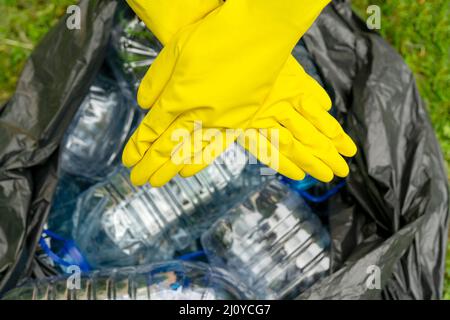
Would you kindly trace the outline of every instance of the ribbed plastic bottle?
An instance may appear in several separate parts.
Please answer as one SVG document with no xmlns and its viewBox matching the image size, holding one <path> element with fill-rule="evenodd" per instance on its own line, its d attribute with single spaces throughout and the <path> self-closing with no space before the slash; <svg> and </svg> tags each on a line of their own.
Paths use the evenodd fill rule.
<svg viewBox="0 0 450 320">
<path fill-rule="evenodd" d="M 258 170 L 259 166 L 247 165 L 247 156 L 241 147 L 234 145 L 206 169 L 193 177 L 185 179 L 177 177 L 161 188 L 153 188 L 149 185 L 134 187 L 129 180 L 129 170 L 122 168 L 105 182 L 93 186 L 78 199 L 74 220 L 73 238 L 93 268 L 125 266 L 165 260 L 174 258 L 177 253 L 196 250 L 196 240 L 211 224 L 228 210 L 242 201 L 247 194 L 258 188 L 266 177 L 260 175 Z"/>
<path fill-rule="evenodd" d="M 83 274 L 76 271 L 71 275 L 45 279 L 37 281 L 29 282 L 22 286 L 12 290 L 3 297 L 4 300 L 241 300 L 251 298 L 251 293 L 246 287 L 242 285 L 227 272 L 223 270 L 210 267 L 203 263 L 197 263 L 175 261 L 132 268 L 125 268 L 108 271 L 96 272 Z"/>
<path fill-rule="evenodd" d="M 281 299 L 294 298 L 328 272 L 330 266 L 329 249 L 330 241 L 329 234 L 301 197 L 276 180 L 272 180 L 261 190 L 252 194 L 240 205 L 230 210 L 226 217 L 217 221 L 202 237 L 202 243 L 210 262 L 214 265 L 222 267 L 239 276 L 241 281 L 247 284 L 260 299 Z"/>
</svg>

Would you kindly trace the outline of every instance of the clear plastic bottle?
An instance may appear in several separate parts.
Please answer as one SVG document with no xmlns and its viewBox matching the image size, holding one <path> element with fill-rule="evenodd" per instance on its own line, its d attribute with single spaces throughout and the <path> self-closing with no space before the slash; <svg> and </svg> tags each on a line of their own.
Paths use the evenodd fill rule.
<svg viewBox="0 0 450 320">
<path fill-rule="evenodd" d="M 172 259 L 176 252 L 182 252 L 194 244 L 196 239 L 219 217 L 234 205 L 242 201 L 246 194 L 260 187 L 261 181 L 266 178 L 259 175 L 258 166 L 246 166 L 244 151 L 238 145 L 234 145 L 210 166 L 195 176 L 187 179 L 177 177 L 161 188 L 152 188 L 149 184 L 139 188 L 132 185 L 129 179 L 129 170 L 122 168 L 106 181 L 91 188 L 79 198 L 74 216 L 74 224 L 73 238 L 93 268 L 133 265 Z"/>
<path fill-rule="evenodd" d="M 161 50 L 162 46 L 155 36 L 149 31 L 145 25 L 127 6 L 117 11 L 116 22 L 112 32 L 111 41 L 111 50 L 108 50 L 108 62 L 111 66 L 124 92 L 131 97 L 135 96 L 141 80 Z"/>
<path fill-rule="evenodd" d="M 95 180 L 103 178 L 117 165 L 123 145 L 132 128 L 135 109 L 128 104 L 115 80 L 110 78 L 103 74 L 99 74 L 80 107 L 66 133 L 61 145 L 61 154 L 60 158 L 62 171 L 73 175 Z"/>
<path fill-rule="evenodd" d="M 323 228 L 319 220 L 311 211 L 301 197 L 276 180 L 272 180 L 261 190 L 251 195 L 240 205 L 232 209 L 223 219 L 219 219 L 202 237 L 202 244 L 211 263 L 216 266 L 220 266 L 239 276 L 261 299 L 281 299 L 294 298 L 302 291 L 310 286 L 319 278 L 328 272 L 330 266 L 330 262 L 328 250 L 330 241 L 328 232 Z"/>
<path fill-rule="evenodd" d="M 173 261 L 174 262 L 159 263 L 135 268 L 131 267 L 113 270 L 80 274 L 79 283 L 75 275 L 51 278 L 30 282 L 9 292 L 4 296 L 3 300 L 242 300 L 251 298 L 250 292 L 228 273 L 224 270 L 210 267 L 203 263 L 196 263 Z"/>
</svg>

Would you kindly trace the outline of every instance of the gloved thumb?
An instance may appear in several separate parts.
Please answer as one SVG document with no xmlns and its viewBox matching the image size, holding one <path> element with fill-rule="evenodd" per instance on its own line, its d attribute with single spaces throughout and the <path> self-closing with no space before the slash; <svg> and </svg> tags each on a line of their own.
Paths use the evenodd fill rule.
<svg viewBox="0 0 450 320">
<path fill-rule="evenodd" d="M 177 41 L 171 41 L 159 54 L 149 69 L 142 80 L 138 90 L 137 99 L 139 106 L 145 109 L 151 108 L 163 91 L 166 85 L 170 79 L 178 57 L 178 51 Z"/>
</svg>

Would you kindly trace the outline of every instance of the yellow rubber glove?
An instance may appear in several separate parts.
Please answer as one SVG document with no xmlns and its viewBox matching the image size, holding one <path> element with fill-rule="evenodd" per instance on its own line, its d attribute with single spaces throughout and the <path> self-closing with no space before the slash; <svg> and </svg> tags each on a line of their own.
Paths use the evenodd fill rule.
<svg viewBox="0 0 450 320">
<path fill-rule="evenodd" d="M 272 90 L 272 97 L 251 123 L 259 128 L 264 128 L 265 121 L 259 121 L 268 119 L 267 112 L 273 110 L 278 98 L 299 97 L 299 105 L 301 109 L 306 107 L 312 110 L 304 112 L 300 111 L 305 118 L 313 123 L 326 135 L 333 139 L 334 145 L 341 154 L 351 156 L 356 152 L 356 148 L 352 141 L 334 121 L 330 115 L 324 113 L 322 108 L 327 111 L 331 103 L 326 93 L 315 80 L 304 72 L 303 68 L 296 63 L 295 58 L 289 57 L 288 62 L 282 71 L 277 85 Z M 129 4 L 138 15 L 157 36 L 163 44 L 167 43 L 181 28 L 197 21 L 223 3 L 221 0 L 174 0 L 170 1 L 160 0 L 128 0 Z M 312 154 L 322 158 L 331 160 L 331 167 L 336 174 L 342 176 L 346 175 L 346 168 L 338 157 L 336 162 L 336 152 L 325 152 L 329 143 L 315 133 L 309 124 L 303 125 L 305 119 L 301 119 L 293 128 L 304 128 L 299 135 L 298 130 L 294 130 L 299 138 L 299 142 L 312 149 Z M 184 176 L 190 176 L 196 174 L 210 163 L 205 161 L 202 165 L 188 165 L 180 172 Z M 210 160 L 223 151 L 219 146 L 217 151 L 211 146 L 204 150 L 205 155 L 201 159 L 206 159 L 208 155 Z M 280 146 L 280 153 L 289 155 L 292 148 L 286 142 Z M 303 146 L 293 139 L 294 148 L 303 148 Z M 285 117 L 279 124 L 288 121 L 295 124 L 291 119 Z M 290 139 L 288 132 L 284 132 L 283 140 Z M 289 115 L 291 110 L 282 114 Z M 317 123 L 316 119 L 324 119 Z M 257 157 L 264 158 L 256 153 Z M 219 141 L 224 141 L 224 136 Z M 251 145 L 251 140 L 246 142 Z M 317 139 L 311 139 L 315 135 Z M 227 146 L 224 142 L 221 146 Z M 244 141 L 243 145 L 248 147 Z"/>
<path fill-rule="evenodd" d="M 279 81 L 278 90 L 274 90 L 272 101 L 249 121 L 246 124 L 238 119 L 242 115 L 239 109 L 237 114 L 226 112 L 220 112 L 216 114 L 239 117 L 231 122 L 238 123 L 242 128 L 250 126 L 257 128 L 278 128 L 281 132 L 281 153 L 285 148 L 285 153 L 289 158 L 280 157 L 280 172 L 293 178 L 303 178 L 303 171 L 293 163 L 300 164 L 301 168 L 322 180 L 330 180 L 334 174 L 327 165 L 331 167 L 336 175 L 347 175 L 348 168 L 329 141 L 314 128 L 309 121 L 313 123 L 331 138 L 342 154 L 351 156 L 356 150 L 351 140 L 345 135 L 337 122 L 324 111 L 331 105 L 323 89 L 303 71 L 293 58 L 289 58 L 291 63 L 287 63 L 285 67 L 285 81 Z M 145 155 L 144 159 L 133 169 L 132 180 L 138 184 L 145 183 L 155 170 L 162 174 L 154 174 L 153 185 L 158 185 L 163 183 L 175 173 L 180 170 L 180 166 L 167 161 L 167 147 L 165 155 L 155 148 L 156 143 L 152 148 L 157 157 L 162 155 L 161 161 L 150 156 L 152 150 Z M 147 150 L 139 151 L 139 145 L 143 143 L 146 150 L 159 137 L 158 129 L 144 121 L 144 130 L 138 130 L 135 136 L 144 131 L 143 139 L 134 140 L 128 145 L 124 155 L 124 163 L 132 166 L 140 160 Z M 152 90 L 159 94 L 160 89 L 156 90 L 150 86 L 149 90 L 142 90 L 143 86 L 140 90 L 140 101 L 148 99 Z M 182 174 L 187 175 L 191 174 L 201 166 L 188 166 L 182 170 Z M 184 127 L 189 130 L 189 126 L 196 117 L 195 112 L 185 119 Z M 236 124 L 228 125 L 229 119 L 224 120 L 225 125 L 216 125 L 220 128 L 236 127 Z M 193 105 L 192 111 L 198 111 L 203 104 Z M 210 123 L 215 123 L 208 117 L 198 116 L 200 120 L 206 119 Z M 259 96 L 255 95 L 246 100 L 257 101 Z M 289 81 L 293 79 L 298 81 L 294 82 L 296 87 L 289 86 Z M 322 109 L 316 107 L 317 101 L 322 100 Z M 150 77 L 144 84 L 155 83 Z M 207 113 L 212 114 L 216 111 L 213 106 Z M 152 110 L 149 115 L 159 115 Z M 211 102 L 218 102 L 213 95 Z M 244 105 L 244 109 L 251 109 L 255 106 L 249 107 Z M 175 118 L 181 115 L 186 116 L 180 111 Z M 172 142 L 168 141 L 169 146 L 174 147 Z M 163 125 L 161 133 L 166 130 Z M 297 104 L 297 109 L 291 106 Z M 159 121 L 165 118 L 153 119 Z M 195 97 L 189 101 L 195 101 Z M 167 85 L 164 80 L 163 86 Z M 309 117 L 308 122 L 304 119 Z M 219 91 L 223 94 L 225 90 Z M 161 114 L 167 116 L 163 111 Z M 312 17 L 318 14 L 318 11 Z"/>
<path fill-rule="evenodd" d="M 275 148 L 271 143 L 270 131 L 274 129 L 278 130 L 279 137 L 278 150 L 267 153 L 279 151 L 278 171 L 291 178 L 299 180 L 304 177 L 290 176 L 288 160 L 292 162 L 317 179 L 326 182 L 330 181 L 333 177 L 333 172 L 336 176 L 343 177 L 348 175 L 349 170 L 345 161 L 339 154 L 351 157 L 356 153 L 356 146 L 339 124 L 327 111 L 331 108 L 331 102 L 323 88 L 311 77 L 304 70 L 294 58 L 289 58 L 266 102 L 259 110 L 250 123 L 250 128 L 263 129 L 268 128 L 267 136 L 258 132 L 255 137 L 249 136 L 246 141 L 237 140 L 241 144 L 264 163 L 272 167 L 271 158 L 267 158 L 263 150 L 263 154 L 258 153 L 259 148 L 253 148 L 248 145 L 266 145 L 268 149 Z M 224 137 L 219 137 L 217 146 L 213 144 L 207 146 L 203 151 L 202 159 L 211 159 L 200 164 L 194 165 L 187 165 L 181 169 L 180 175 L 187 177 L 194 175 L 209 165 L 213 159 L 223 152 L 220 146 L 227 146 Z M 158 170 L 152 178 L 163 182 L 165 174 Z M 323 163 L 318 163 L 315 158 L 320 159 Z"/>
</svg>

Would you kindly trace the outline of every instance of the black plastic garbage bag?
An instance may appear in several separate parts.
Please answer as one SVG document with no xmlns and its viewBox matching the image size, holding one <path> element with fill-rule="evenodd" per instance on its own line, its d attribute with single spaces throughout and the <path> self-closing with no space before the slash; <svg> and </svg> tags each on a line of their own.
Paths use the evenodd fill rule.
<svg viewBox="0 0 450 320">
<path fill-rule="evenodd" d="M 345 128 L 357 142 L 359 149 L 358 155 L 351 161 L 351 173 L 346 187 L 329 205 L 333 272 L 302 294 L 299 299 L 439 299 L 442 293 L 448 224 L 448 185 L 442 154 L 420 97 L 412 74 L 398 54 L 377 34 L 368 30 L 363 22 L 352 13 L 349 1 L 335 1 L 326 9 L 303 39 L 318 65 Z M 32 55 L 23 72 L 15 94 L 9 102 L 0 109 L 0 294 L 30 277 L 43 277 L 53 271 L 35 255 L 39 238 L 46 220 L 58 178 L 58 147 L 63 135 L 102 63 L 105 55 L 117 1 L 105 0 L 81 1 L 82 25 L 80 30 L 67 30 L 64 19 L 49 33 Z M 379 274 L 380 289 L 371 277 Z"/>
</svg>

